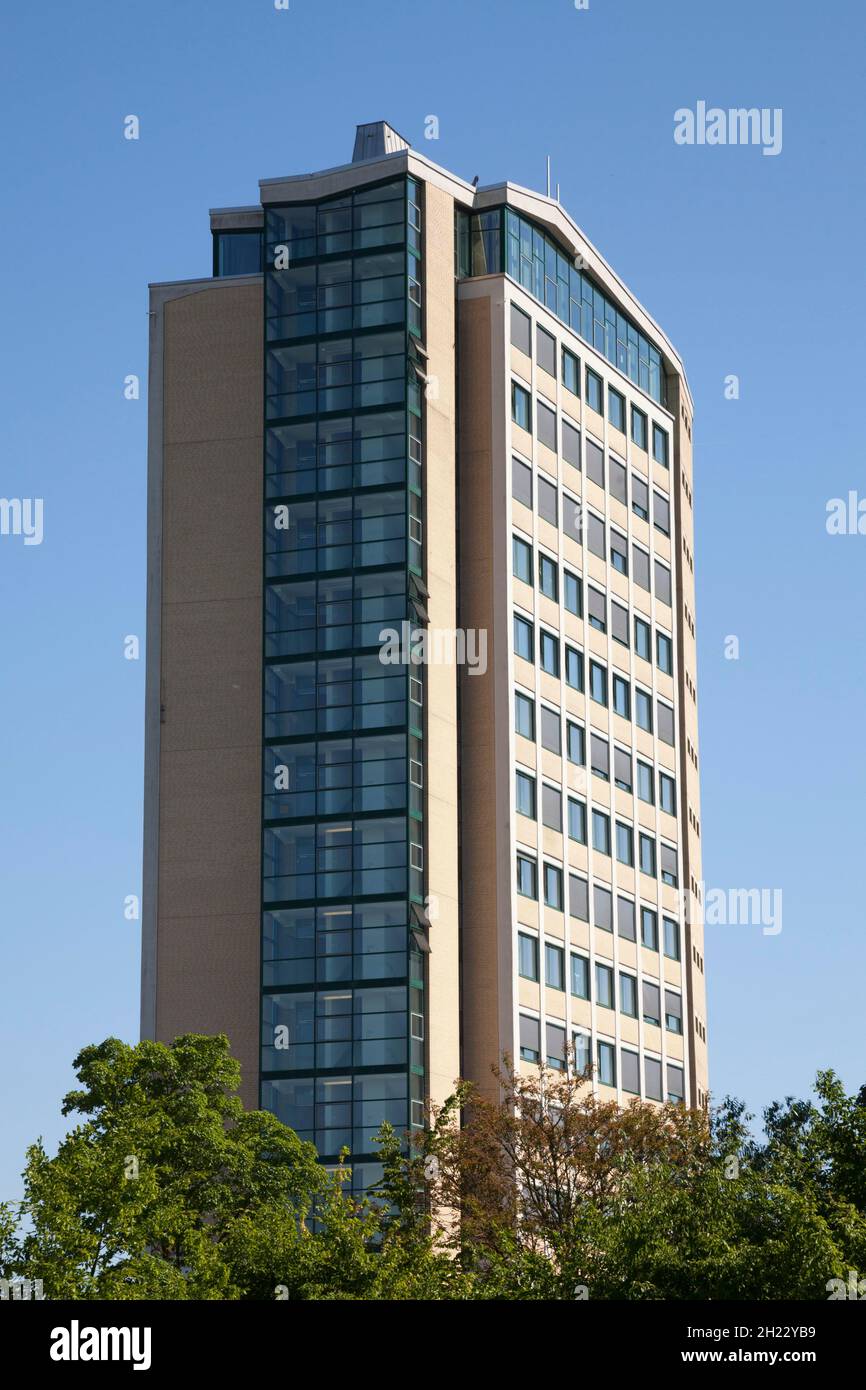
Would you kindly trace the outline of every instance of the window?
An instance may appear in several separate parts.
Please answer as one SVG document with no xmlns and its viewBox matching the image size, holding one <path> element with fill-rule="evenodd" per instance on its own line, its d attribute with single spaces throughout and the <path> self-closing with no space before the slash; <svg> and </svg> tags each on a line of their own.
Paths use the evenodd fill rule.
<svg viewBox="0 0 866 1390">
<path fill-rule="evenodd" d="M 512 381 L 512 421 L 523 429 L 531 433 L 531 401 L 529 393 L 517 383 Z"/>
<path fill-rule="evenodd" d="M 649 520 L 649 497 L 647 483 L 633 472 L 632 477 L 632 511 L 644 521 Z"/>
<path fill-rule="evenodd" d="M 675 780 L 666 773 L 659 772 L 659 803 L 662 810 L 671 815 L 676 815 L 676 799 Z"/>
<path fill-rule="evenodd" d="M 608 386 L 608 421 L 610 425 L 620 431 L 625 433 L 625 399 L 619 392 Z"/>
<path fill-rule="evenodd" d="M 635 584 L 648 592 L 650 591 L 650 575 L 649 554 L 634 544 L 632 550 L 632 572 Z"/>
<path fill-rule="evenodd" d="M 585 736 L 583 728 L 571 721 L 567 721 L 566 729 L 567 735 L 567 757 L 568 761 L 579 766 L 585 766 Z"/>
<path fill-rule="evenodd" d="M 589 1036 L 583 1033 L 575 1031 L 573 1035 L 574 1063 L 575 1075 L 581 1075 L 589 1070 L 591 1063 L 591 1040 Z"/>
<path fill-rule="evenodd" d="M 624 575 L 628 575 L 628 543 L 626 537 L 611 527 L 610 532 L 610 558 L 613 568 L 618 572 Z"/>
<path fill-rule="evenodd" d="M 536 400 L 536 432 L 538 441 L 555 453 L 557 448 L 556 413 L 539 400 Z"/>
<path fill-rule="evenodd" d="M 519 692 L 515 692 L 515 731 L 522 736 L 530 740 L 535 741 L 535 708 L 533 700 Z"/>
<path fill-rule="evenodd" d="M 542 705 L 541 710 L 541 739 L 542 747 L 557 754 L 561 754 L 561 724 L 559 711 Z"/>
<path fill-rule="evenodd" d="M 640 833 L 639 840 L 640 871 L 652 877 L 656 877 L 656 850 L 655 841 L 648 835 Z"/>
<path fill-rule="evenodd" d="M 640 1095 L 640 1071 L 639 1054 L 629 1049 L 622 1047 L 620 1051 L 620 1083 L 623 1091 L 631 1094 Z"/>
<path fill-rule="evenodd" d="M 667 606 L 671 606 L 671 570 L 656 560 L 654 564 L 655 584 L 655 590 L 656 598 Z"/>
<path fill-rule="evenodd" d="M 554 601 L 558 601 L 558 570 L 556 562 L 546 555 L 539 552 L 538 561 L 538 575 L 539 589 L 542 594 Z"/>
<path fill-rule="evenodd" d="M 516 536 L 513 536 L 512 543 L 513 571 L 514 576 L 523 582 L 531 586 L 533 581 L 532 574 L 532 548 L 528 543 Z"/>
<path fill-rule="evenodd" d="M 627 471 L 623 465 L 610 456 L 608 461 L 609 473 L 609 485 L 611 494 L 614 499 L 627 506 Z"/>
<path fill-rule="evenodd" d="M 591 772 L 607 781 L 609 780 L 609 746 L 606 740 L 592 732 L 591 737 Z"/>
<path fill-rule="evenodd" d="M 672 675 L 673 662 L 672 653 L 672 640 L 667 635 L 657 630 L 656 637 L 657 667 L 665 674 Z"/>
<path fill-rule="evenodd" d="M 583 654 L 566 644 L 565 653 L 566 657 L 565 668 L 565 678 L 568 686 L 578 691 L 582 692 L 584 688 L 584 677 Z"/>
<path fill-rule="evenodd" d="M 662 881 L 672 887 L 678 887 L 678 861 L 676 848 L 663 843 L 660 847 Z"/>
<path fill-rule="evenodd" d="M 653 727 L 652 718 L 652 702 L 650 694 L 635 686 L 635 721 L 640 728 L 652 734 Z"/>
<path fill-rule="evenodd" d="M 520 932 L 518 936 L 518 951 L 519 973 L 522 978 L 537 982 L 539 978 L 538 940 L 533 936 Z"/>
<path fill-rule="evenodd" d="M 600 487 L 604 489 L 605 483 L 604 454 L 602 448 L 594 441 L 587 437 L 585 445 L 586 476 Z"/>
<path fill-rule="evenodd" d="M 644 1062 L 645 1096 L 650 1099 L 662 1101 L 662 1076 L 661 1061 L 654 1059 L 645 1056 Z"/>
<path fill-rule="evenodd" d="M 634 444 L 645 452 L 647 448 L 647 416 L 635 406 L 631 406 L 631 437 Z"/>
<path fill-rule="evenodd" d="M 555 1070 L 564 1071 L 566 1067 L 566 1032 L 564 1027 L 547 1021 L 546 1028 L 546 1060 L 549 1067 Z"/>
<path fill-rule="evenodd" d="M 660 990 L 658 985 L 644 979 L 642 987 L 643 1011 L 643 1019 L 645 1023 L 656 1027 L 660 1026 Z"/>
<path fill-rule="evenodd" d="M 638 759 L 637 764 L 637 794 L 639 799 L 650 805 L 655 805 L 653 770 L 651 766 Z"/>
<path fill-rule="evenodd" d="M 658 699 L 656 705 L 658 725 L 658 738 L 672 747 L 675 741 L 674 734 L 674 712 L 672 707 L 665 704 Z"/>
<path fill-rule="evenodd" d="M 558 911 L 563 911 L 563 887 L 562 870 L 554 865 L 544 863 L 544 899 L 545 905 Z"/>
<path fill-rule="evenodd" d="M 682 1021 L 682 1000 L 680 995 L 671 990 L 665 989 L 665 1023 L 667 1031 L 681 1035 L 683 1030 Z"/>
<path fill-rule="evenodd" d="M 562 422 L 562 455 L 564 460 L 579 471 L 581 467 L 580 448 L 580 431 L 563 417 Z"/>
<path fill-rule="evenodd" d="M 663 921 L 664 951 L 665 955 L 674 960 L 680 960 L 680 944 L 679 925 L 676 920 L 665 917 Z"/>
<path fill-rule="evenodd" d="M 607 686 L 607 669 L 590 659 L 590 692 L 592 700 L 606 706 L 608 701 Z"/>
<path fill-rule="evenodd" d="M 534 660 L 534 652 L 533 629 L 532 624 L 517 614 L 514 614 L 514 645 L 515 655 L 531 662 Z"/>
<path fill-rule="evenodd" d="M 528 315 L 512 303 L 511 308 L 511 344 L 527 356 L 531 356 L 531 321 Z"/>
<path fill-rule="evenodd" d="M 668 441 L 668 434 L 659 426 L 653 423 L 653 459 L 667 469 L 669 466 Z"/>
<path fill-rule="evenodd" d="M 615 713 L 626 719 L 630 719 L 630 685 L 621 675 L 613 674 L 613 706 Z"/>
<path fill-rule="evenodd" d="M 612 933 L 612 893 L 601 884 L 595 883 L 593 890 L 593 923 L 598 928 Z"/>
<path fill-rule="evenodd" d="M 563 346 L 562 353 L 562 383 L 569 392 L 579 397 L 580 391 L 579 379 L 580 365 L 579 358 Z"/>
<path fill-rule="evenodd" d="M 658 951 L 658 936 L 657 915 L 655 911 L 646 907 L 641 907 L 641 935 L 642 945 L 649 950 Z"/>
<path fill-rule="evenodd" d="M 601 559 L 606 559 L 605 528 L 604 521 L 588 510 L 586 514 L 587 524 L 587 544 L 590 550 Z"/>
<path fill-rule="evenodd" d="M 601 1007 L 611 1009 L 615 1007 L 613 975 L 613 969 L 600 963 L 596 963 L 595 971 L 596 993 L 596 1003 Z"/>
<path fill-rule="evenodd" d="M 563 514 L 562 525 L 564 533 L 578 545 L 583 545 L 583 535 L 582 526 L 583 516 L 581 505 L 563 492 L 562 505 Z"/>
<path fill-rule="evenodd" d="M 651 662 L 651 630 L 649 624 L 639 617 L 635 617 L 634 621 L 635 635 L 635 650 L 636 654 L 646 660 Z"/>
<path fill-rule="evenodd" d="M 582 801 L 569 797 L 568 802 L 568 832 L 569 838 L 581 844 L 586 844 L 586 806 Z"/>
<path fill-rule="evenodd" d="M 610 1087 L 616 1087 L 616 1071 L 615 1050 L 612 1044 L 599 1040 L 597 1046 L 598 1079 L 600 1083 Z"/>
<path fill-rule="evenodd" d="M 620 822 L 616 822 L 616 831 L 617 861 L 628 867 L 634 867 L 634 848 L 632 827 Z"/>
<path fill-rule="evenodd" d="M 585 399 L 590 408 L 600 414 L 603 414 L 603 383 L 601 378 L 587 366 L 585 378 Z"/>
<path fill-rule="evenodd" d="M 557 637 L 542 628 L 540 632 L 540 665 L 542 670 L 556 677 L 560 675 L 560 663 L 559 642 Z"/>
<path fill-rule="evenodd" d="M 611 634 L 614 640 L 619 642 L 627 647 L 629 643 L 629 617 L 628 610 L 612 599 L 611 604 Z"/>
<path fill-rule="evenodd" d="M 635 903 L 630 899 L 619 895 L 617 899 L 617 925 L 618 935 L 622 938 L 632 942 L 636 942 Z"/>
<path fill-rule="evenodd" d="M 538 324 L 536 330 L 536 357 L 537 365 L 550 375 L 556 377 L 556 339 Z"/>
<path fill-rule="evenodd" d="M 581 582 L 579 578 L 566 569 L 563 576 L 564 582 L 564 606 L 568 612 L 578 617 L 582 617 Z"/>
<path fill-rule="evenodd" d="M 571 966 L 571 994 L 578 998 L 586 1000 L 590 999 L 590 990 L 589 961 L 585 956 L 572 952 L 570 960 Z"/>
<path fill-rule="evenodd" d="M 606 595 L 601 591 L 589 585 L 588 592 L 588 614 L 590 626 L 603 633 L 606 633 Z"/>
<path fill-rule="evenodd" d="M 540 1059 L 540 1020 L 521 1014 L 519 1020 L 520 1056 L 522 1060 L 537 1063 Z"/>
<path fill-rule="evenodd" d="M 545 982 L 547 987 L 561 991 L 565 990 L 564 953 L 563 948 L 553 944 L 545 943 Z"/>
<path fill-rule="evenodd" d="M 608 815 L 598 810 L 593 810 L 592 815 L 593 837 L 593 849 L 603 855 L 610 856 L 610 819 Z"/>
<path fill-rule="evenodd" d="M 654 490 L 653 495 L 653 525 L 666 536 L 670 536 L 670 509 L 668 497 L 658 491 Z"/>
<path fill-rule="evenodd" d="M 558 512 L 557 507 L 557 490 L 553 485 L 539 475 L 537 479 L 537 500 L 539 516 L 552 524 L 557 525 Z"/>
<path fill-rule="evenodd" d="M 680 1102 L 684 1100 L 684 1073 L 682 1067 L 667 1063 L 667 1084 L 668 1100 Z"/>
<path fill-rule="evenodd" d="M 571 917 L 588 922 L 589 918 L 588 893 L 588 886 L 587 881 L 575 874 L 569 874 L 569 911 Z"/>
<path fill-rule="evenodd" d="M 614 780 L 617 787 L 627 792 L 632 792 L 632 756 L 630 751 L 615 746 L 614 753 Z"/>
<path fill-rule="evenodd" d="M 520 895 L 537 900 L 537 865 L 534 859 L 518 852 L 517 857 L 517 890 Z"/>
<path fill-rule="evenodd" d="M 535 778 L 519 770 L 516 773 L 516 808 L 517 812 L 534 820 L 536 816 L 536 785 Z"/>
<path fill-rule="evenodd" d="M 547 784 L 542 784 L 542 822 L 545 826 L 554 830 L 561 834 L 562 830 L 562 818 L 561 791 Z"/>
<path fill-rule="evenodd" d="M 512 461 L 512 497 L 526 506 L 532 509 L 532 469 L 513 456 Z"/>
</svg>

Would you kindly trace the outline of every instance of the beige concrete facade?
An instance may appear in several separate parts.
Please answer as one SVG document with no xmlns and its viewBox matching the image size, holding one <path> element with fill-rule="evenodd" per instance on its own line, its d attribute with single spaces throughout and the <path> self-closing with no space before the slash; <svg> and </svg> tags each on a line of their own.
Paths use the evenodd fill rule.
<svg viewBox="0 0 866 1390">
<path fill-rule="evenodd" d="M 143 946 L 142 1035 L 168 1041 L 182 1032 L 226 1033 L 242 1067 L 242 1095 L 247 1105 L 258 1105 L 261 759 L 262 296 L 259 276 L 249 281 L 210 281 L 151 288 L 147 721 Z"/>
</svg>

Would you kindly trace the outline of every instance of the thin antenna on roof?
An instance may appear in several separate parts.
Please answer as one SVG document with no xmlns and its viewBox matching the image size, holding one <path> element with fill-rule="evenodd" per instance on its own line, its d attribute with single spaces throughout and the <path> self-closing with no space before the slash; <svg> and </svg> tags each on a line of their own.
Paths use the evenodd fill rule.
<svg viewBox="0 0 866 1390">
<path fill-rule="evenodd" d="M 560 203 L 560 184 L 557 180 L 556 189 L 556 201 Z"/>
<path fill-rule="evenodd" d="M 547 196 L 549 199 L 551 192 L 551 162 L 549 154 L 546 158 L 546 170 Z"/>
</svg>

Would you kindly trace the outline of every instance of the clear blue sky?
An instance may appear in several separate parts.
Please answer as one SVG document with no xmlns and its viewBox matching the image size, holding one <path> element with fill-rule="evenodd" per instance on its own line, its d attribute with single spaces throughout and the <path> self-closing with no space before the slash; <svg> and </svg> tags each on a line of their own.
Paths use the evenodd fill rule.
<svg viewBox="0 0 866 1390">
<path fill-rule="evenodd" d="M 428 6 L 397 0 L 296 0 L 282 13 L 268 0 L 92 0 L 86 6 L 50 1 L 7 9 L 1 26 L 3 175 L 1 495 L 45 498 L 43 545 L 0 536 L 3 677 L 0 683 L 0 903 L 2 938 L 0 1195 L 16 1195 L 25 1144 L 41 1133 L 52 1146 L 65 1128 L 58 1111 L 78 1048 L 108 1035 L 138 1038 L 139 929 L 123 919 L 124 895 L 140 892 L 144 664 L 123 660 L 123 636 L 145 632 L 145 403 L 123 400 L 123 377 L 147 371 L 147 283 L 210 274 L 209 207 L 255 202 L 258 178 L 319 169 L 350 158 L 355 123 L 384 117 L 431 158 L 465 176 L 542 187 L 547 152 L 569 211 L 680 348 L 696 402 L 695 486 L 704 868 L 710 886 L 783 888 L 784 931 L 774 938 L 748 927 L 707 929 L 712 1089 L 742 1095 L 754 1109 L 784 1093 L 806 1093 L 817 1067 L 834 1066 L 852 1088 L 866 1081 L 863 807 L 864 593 L 866 538 L 826 535 L 826 500 L 866 486 L 862 424 L 864 290 L 863 286 L 864 10 L 853 0 L 731 0 L 715 7 L 688 0 L 596 0 L 582 13 L 568 0 L 440 0 Z M 752 147 L 679 147 L 673 142 L 674 110 L 697 104 L 783 108 L 783 153 L 771 159 Z M 142 121 L 138 143 L 121 138 L 126 114 Z M 740 637 L 740 661 L 724 660 L 725 635 Z M 724 400 L 723 379 L 740 376 L 740 400 Z M 440 117 L 440 141 L 423 140 L 428 114 Z"/>
</svg>

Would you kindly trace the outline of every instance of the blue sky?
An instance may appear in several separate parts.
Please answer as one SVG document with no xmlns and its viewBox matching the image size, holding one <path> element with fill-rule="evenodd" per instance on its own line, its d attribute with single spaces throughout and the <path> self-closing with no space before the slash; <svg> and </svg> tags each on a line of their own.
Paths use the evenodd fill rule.
<svg viewBox="0 0 866 1390">
<path fill-rule="evenodd" d="M 346 162 L 357 122 L 385 118 L 428 156 L 466 177 L 543 187 L 548 152 L 567 208 L 681 350 L 695 400 L 695 488 L 704 877 L 710 886 L 782 888 L 783 932 L 770 938 L 755 927 L 707 928 L 712 1090 L 741 1094 L 754 1109 L 785 1093 L 805 1094 L 818 1067 L 833 1066 L 852 1089 L 866 1080 L 862 998 L 866 959 L 863 898 L 863 606 L 866 537 L 826 534 L 826 501 L 866 487 L 862 428 L 864 13 L 854 1 L 736 0 L 711 8 L 686 0 L 594 0 L 580 13 L 570 0 L 441 0 L 422 6 L 399 0 L 293 0 L 285 13 L 268 0 L 95 0 L 83 7 L 50 1 L 5 12 L 0 89 L 4 143 L 0 450 L 3 496 L 44 498 L 43 544 L 0 536 L 0 730 L 0 907 L 2 930 L 0 1197 L 17 1194 L 25 1145 L 41 1133 L 52 1146 L 65 1128 L 58 1111 L 78 1048 L 109 1035 L 138 1038 L 139 926 L 123 919 L 124 896 L 140 891 L 144 663 L 124 660 L 123 637 L 144 634 L 146 402 L 123 399 L 124 376 L 147 373 L 147 283 L 210 274 L 209 207 L 255 202 L 257 180 Z M 783 108 L 783 150 L 773 159 L 754 147 L 676 146 L 673 113 L 702 99 L 711 106 Z M 141 118 L 139 142 L 121 138 L 127 114 Z M 424 140 L 425 116 L 439 117 L 440 140 Z M 726 635 L 739 636 L 740 660 L 724 659 Z M 739 376 L 740 399 L 724 399 L 726 375 Z"/>
</svg>

